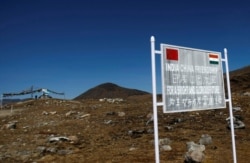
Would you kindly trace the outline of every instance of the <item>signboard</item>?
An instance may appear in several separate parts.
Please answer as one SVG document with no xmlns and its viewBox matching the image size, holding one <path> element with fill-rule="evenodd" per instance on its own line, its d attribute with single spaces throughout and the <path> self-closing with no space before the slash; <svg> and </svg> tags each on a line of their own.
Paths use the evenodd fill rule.
<svg viewBox="0 0 250 163">
<path fill-rule="evenodd" d="M 226 106 L 224 87 L 223 71 L 221 63 L 221 53 L 217 52 L 202 50 L 170 45 L 165 44 L 161 44 L 162 55 L 163 97 L 163 108 L 165 113 L 172 112 L 177 112 L 190 111 L 212 109 L 223 108 L 227 107 Z"/>
<path fill-rule="evenodd" d="M 190 48 L 165 44 L 161 44 L 161 50 L 155 50 L 155 40 L 154 36 L 151 36 L 151 43 L 152 83 L 153 105 L 154 131 L 155 149 L 155 159 L 156 163 L 160 162 L 159 148 L 158 119 L 158 106 L 163 106 L 163 110 L 165 113 L 189 111 L 204 110 L 210 109 L 225 108 L 227 101 L 229 105 L 230 121 L 234 163 L 237 163 L 236 152 L 234 128 L 232 103 L 231 96 L 231 92 L 229 76 L 229 70 L 227 54 L 227 48 L 224 49 L 224 59 L 221 58 L 221 53 L 217 52 Z M 162 102 L 157 102 L 156 66 L 155 55 L 160 53 L 161 57 L 162 95 Z M 224 83 L 222 63 L 223 61 L 225 64 L 225 74 L 227 86 L 227 90 L 228 98 L 225 100 Z"/>
</svg>

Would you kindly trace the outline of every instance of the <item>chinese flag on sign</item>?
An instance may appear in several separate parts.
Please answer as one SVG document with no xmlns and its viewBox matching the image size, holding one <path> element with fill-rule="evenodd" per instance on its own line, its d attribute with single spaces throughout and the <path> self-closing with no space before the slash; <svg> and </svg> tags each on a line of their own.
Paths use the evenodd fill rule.
<svg viewBox="0 0 250 163">
<path fill-rule="evenodd" d="M 178 61 L 178 50 L 176 49 L 166 49 L 166 58 L 167 60 L 171 60 Z"/>
</svg>

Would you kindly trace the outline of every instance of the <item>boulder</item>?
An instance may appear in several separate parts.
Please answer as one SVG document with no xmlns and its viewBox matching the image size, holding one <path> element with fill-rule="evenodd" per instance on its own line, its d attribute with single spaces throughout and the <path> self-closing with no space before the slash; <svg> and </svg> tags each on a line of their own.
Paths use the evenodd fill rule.
<svg viewBox="0 0 250 163">
<path fill-rule="evenodd" d="M 200 145 L 193 142 L 187 142 L 187 148 L 188 152 L 186 152 L 185 157 L 185 161 L 183 162 L 188 163 L 200 163 L 204 160 L 205 156 L 203 152 L 204 150 L 205 152 L 205 147 L 204 145 Z"/>
<path fill-rule="evenodd" d="M 10 122 L 2 126 L 1 129 L 16 129 L 16 123 L 17 123 L 15 120 L 14 122 Z"/>
<path fill-rule="evenodd" d="M 57 137 L 50 137 L 48 141 L 51 143 L 53 142 L 62 141 L 69 141 L 69 138 L 63 136 L 59 136 Z"/>
<path fill-rule="evenodd" d="M 69 140 L 71 144 L 75 144 L 79 143 L 79 138 L 77 136 L 73 135 L 72 136 L 68 136 L 68 140 Z"/>
<path fill-rule="evenodd" d="M 192 151 L 190 151 L 186 153 L 185 158 L 185 163 L 201 163 L 205 158 L 205 156 L 202 151 L 196 150 Z"/>
<path fill-rule="evenodd" d="M 172 149 L 170 145 L 163 145 L 163 147 L 162 145 L 160 149 L 163 151 L 171 151 Z"/>
<path fill-rule="evenodd" d="M 170 145 L 171 144 L 171 140 L 168 138 L 162 138 L 164 139 L 159 139 L 159 145 L 161 146 L 166 145 Z"/>
<path fill-rule="evenodd" d="M 199 142 L 201 145 L 207 145 L 212 143 L 212 137 L 211 136 L 207 134 L 203 134 L 200 139 Z"/>
<path fill-rule="evenodd" d="M 205 151 L 205 146 L 204 145 L 200 145 L 195 143 L 192 141 L 191 142 L 187 142 L 187 149 L 189 152 L 192 151 L 201 151 L 201 152 Z"/>
<path fill-rule="evenodd" d="M 242 121 L 235 117 L 233 117 L 233 123 L 234 121 L 233 125 L 234 123 L 234 128 L 237 129 L 244 129 L 245 127 L 245 125 Z M 228 123 L 228 129 L 231 129 L 231 124 L 230 119 L 232 118 L 229 117 L 226 119 Z"/>
</svg>

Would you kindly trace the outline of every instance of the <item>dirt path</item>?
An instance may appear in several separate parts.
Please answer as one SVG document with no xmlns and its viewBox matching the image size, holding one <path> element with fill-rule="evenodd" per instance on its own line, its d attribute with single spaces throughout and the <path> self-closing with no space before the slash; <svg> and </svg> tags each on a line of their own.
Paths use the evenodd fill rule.
<svg viewBox="0 0 250 163">
<path fill-rule="evenodd" d="M 12 115 L 16 113 L 17 112 L 19 112 L 23 110 L 24 109 L 12 109 L 14 110 L 9 109 L 7 110 L 0 110 L 0 117 L 3 117 Z"/>
</svg>

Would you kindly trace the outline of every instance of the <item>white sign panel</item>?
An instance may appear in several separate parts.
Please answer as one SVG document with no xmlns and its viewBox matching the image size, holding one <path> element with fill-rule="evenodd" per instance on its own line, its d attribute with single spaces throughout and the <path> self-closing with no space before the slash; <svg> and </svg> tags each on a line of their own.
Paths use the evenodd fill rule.
<svg viewBox="0 0 250 163">
<path fill-rule="evenodd" d="M 221 62 L 221 53 L 197 49 L 169 45 L 165 44 L 161 44 L 162 55 L 162 59 L 163 91 L 163 100 L 164 106 L 163 108 L 165 113 L 172 112 L 177 112 L 190 111 L 211 109 L 224 108 L 226 107 L 224 87 L 223 72 Z"/>
</svg>

